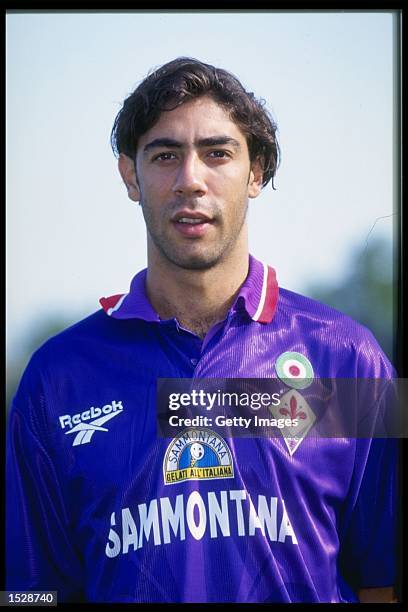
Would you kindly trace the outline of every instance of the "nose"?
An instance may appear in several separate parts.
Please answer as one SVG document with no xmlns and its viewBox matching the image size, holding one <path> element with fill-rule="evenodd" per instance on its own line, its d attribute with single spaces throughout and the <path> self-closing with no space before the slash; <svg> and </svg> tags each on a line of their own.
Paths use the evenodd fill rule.
<svg viewBox="0 0 408 612">
<path fill-rule="evenodd" d="M 190 196 L 194 195 L 199 197 L 205 194 L 207 190 L 207 187 L 205 181 L 205 165 L 196 153 L 191 153 L 193 154 L 186 155 L 179 164 L 173 189 L 176 195 Z"/>
</svg>

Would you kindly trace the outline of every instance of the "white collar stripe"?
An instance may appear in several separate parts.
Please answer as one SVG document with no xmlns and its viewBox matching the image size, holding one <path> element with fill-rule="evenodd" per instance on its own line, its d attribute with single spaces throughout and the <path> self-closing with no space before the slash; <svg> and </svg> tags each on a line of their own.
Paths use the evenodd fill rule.
<svg viewBox="0 0 408 612">
<path fill-rule="evenodd" d="M 118 301 L 115 305 L 107 310 L 107 313 L 110 317 L 112 313 L 118 310 L 121 306 L 124 300 L 128 294 L 125 293 Z"/>
<path fill-rule="evenodd" d="M 259 318 L 263 310 L 265 302 L 267 285 L 268 269 L 267 265 L 263 262 L 262 261 L 263 269 L 263 281 L 261 295 L 257 310 L 256 311 L 252 318 L 254 321 L 258 321 Z"/>
</svg>

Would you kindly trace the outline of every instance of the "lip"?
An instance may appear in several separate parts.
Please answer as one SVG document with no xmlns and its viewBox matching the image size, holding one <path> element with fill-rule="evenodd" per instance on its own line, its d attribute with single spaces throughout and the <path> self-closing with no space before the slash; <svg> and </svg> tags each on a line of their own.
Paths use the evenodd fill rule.
<svg viewBox="0 0 408 612">
<path fill-rule="evenodd" d="M 199 211 L 192 211 L 185 209 L 183 209 L 175 214 L 172 218 L 171 220 L 174 222 L 178 222 L 180 219 L 184 217 L 194 219 L 202 219 L 203 223 L 208 223 L 212 221 L 212 219 L 205 214 Z"/>
<path fill-rule="evenodd" d="M 196 211 L 182 210 L 175 214 L 172 219 L 173 224 L 176 230 L 185 237 L 192 238 L 200 238 L 204 236 L 210 228 L 212 224 L 212 219 L 203 213 Z M 194 219 L 198 219 L 203 222 L 194 224 L 182 223 L 177 222 L 184 217 Z"/>
</svg>

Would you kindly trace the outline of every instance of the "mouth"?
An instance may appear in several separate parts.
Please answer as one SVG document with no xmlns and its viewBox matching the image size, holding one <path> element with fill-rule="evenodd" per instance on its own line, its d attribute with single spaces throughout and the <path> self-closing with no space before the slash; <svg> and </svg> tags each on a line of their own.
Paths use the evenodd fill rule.
<svg viewBox="0 0 408 612">
<path fill-rule="evenodd" d="M 193 238 L 202 237 L 209 229 L 214 220 L 199 211 L 193 211 L 183 210 L 175 214 L 171 220 L 176 228 L 182 235 Z"/>
</svg>

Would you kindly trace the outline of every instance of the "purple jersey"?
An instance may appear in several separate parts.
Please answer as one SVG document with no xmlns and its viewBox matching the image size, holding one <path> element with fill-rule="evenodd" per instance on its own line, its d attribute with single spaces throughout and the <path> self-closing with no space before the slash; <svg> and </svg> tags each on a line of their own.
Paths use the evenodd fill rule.
<svg viewBox="0 0 408 612">
<path fill-rule="evenodd" d="M 156 438 L 156 384 L 158 378 L 275 378 L 280 368 L 298 384 L 310 368 L 316 378 L 391 378 L 395 373 L 370 332 L 349 318 L 324 305 L 277 286 L 274 270 L 250 256 L 248 275 L 225 320 L 215 325 L 203 340 L 180 326 L 176 319 L 160 320 L 145 295 L 146 269 L 134 277 L 129 293 L 101 299 L 102 309 L 46 342 L 33 356 L 23 376 L 11 409 L 8 435 L 7 526 L 8 590 L 57 590 L 60 601 L 119 602 L 354 602 L 357 587 L 389 586 L 394 583 L 396 455 L 396 440 L 304 437 L 294 445 L 284 438 L 223 438 L 209 428 L 191 428 L 173 438 Z"/>
</svg>

